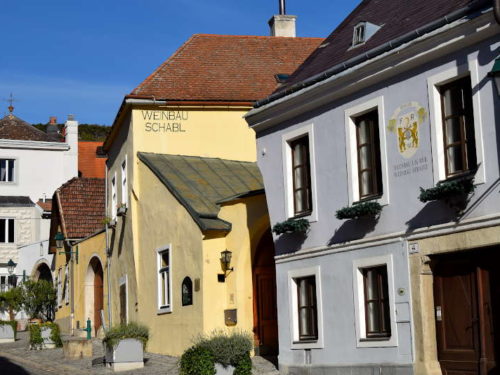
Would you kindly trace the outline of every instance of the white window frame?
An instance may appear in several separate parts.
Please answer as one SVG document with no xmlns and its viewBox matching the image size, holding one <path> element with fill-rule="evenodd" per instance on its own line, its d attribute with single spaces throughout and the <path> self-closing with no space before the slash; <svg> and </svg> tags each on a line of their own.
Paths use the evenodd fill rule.
<svg viewBox="0 0 500 375">
<path fill-rule="evenodd" d="M 127 159 L 127 155 L 125 155 L 125 157 L 122 163 L 121 164 L 121 203 L 125 205 L 126 206 L 128 206 L 128 198 L 127 177 L 127 170 L 128 166 Z"/>
<path fill-rule="evenodd" d="M 5 220 L 5 232 L 6 240 L 5 242 L 1 242 L 0 240 L 0 245 L 14 245 L 17 243 L 16 238 L 17 234 L 16 225 L 16 219 L 13 217 L 0 217 L 0 219 Z M 8 242 L 9 224 L 8 226 L 9 220 L 12 220 L 14 229 L 14 235 L 13 242 Z"/>
<path fill-rule="evenodd" d="M 379 96 L 365 101 L 357 105 L 345 109 L 345 124 L 346 146 L 347 173 L 349 182 L 348 187 L 348 194 L 349 206 L 354 203 L 360 201 L 358 173 L 358 153 L 357 146 L 356 125 L 355 121 L 357 117 L 377 109 L 378 119 L 379 142 L 380 148 L 380 157 L 382 181 L 382 196 L 374 200 L 383 205 L 389 204 L 389 187 L 388 174 L 387 151 L 384 107 L 384 101 L 383 96 Z"/>
<path fill-rule="evenodd" d="M 65 279 L 64 292 L 65 290 L 64 298 L 65 304 L 68 305 L 70 301 L 70 290 L 69 269 L 69 265 L 67 264 L 65 268 Z"/>
<path fill-rule="evenodd" d="M 172 248 L 171 243 L 167 245 L 156 249 L 157 259 L 157 273 L 156 271 L 157 279 L 157 302 L 158 314 L 169 313 L 173 312 L 173 301 L 172 274 Z M 168 251 L 168 279 L 165 280 L 169 283 L 166 289 L 168 289 L 169 300 L 167 305 L 163 306 L 161 303 L 162 297 L 161 293 L 162 289 L 160 273 L 161 265 L 161 254 Z"/>
<path fill-rule="evenodd" d="M 285 199 L 285 212 L 286 218 L 291 218 L 295 217 L 294 207 L 293 186 L 293 175 L 291 142 L 304 136 L 308 136 L 309 146 L 309 156 L 311 184 L 311 199 L 312 209 L 311 214 L 303 217 L 311 222 L 314 222 L 318 220 L 318 209 L 317 200 L 316 177 L 315 153 L 314 144 L 314 128 L 313 124 L 309 124 L 282 135 L 282 155 L 284 175 Z"/>
<path fill-rule="evenodd" d="M 13 172 L 12 181 L 0 181 L 0 184 L 16 184 L 17 182 L 17 176 L 18 164 L 18 160 L 16 157 L 2 156 L 0 159 L 1 160 L 13 160 L 14 167 L 13 168 Z"/>
<path fill-rule="evenodd" d="M 355 327 L 356 331 L 357 347 L 393 347 L 398 346 L 398 338 L 395 309 L 394 276 L 394 272 L 392 254 L 359 259 L 353 261 L 353 283 L 355 314 Z M 388 289 L 391 335 L 389 338 L 382 338 L 366 339 L 366 325 L 365 316 L 366 314 L 365 307 L 363 269 L 384 265 L 387 267 L 387 281 Z"/>
<path fill-rule="evenodd" d="M 125 285 L 125 290 L 126 302 L 125 300 L 126 308 L 125 314 L 126 316 L 126 322 L 128 325 L 129 319 L 129 299 L 128 280 L 128 275 L 125 274 L 125 275 L 119 278 L 119 287 L 118 291 L 120 290 L 122 285 Z M 119 303 L 120 303 L 120 299 L 118 298 Z"/>
<path fill-rule="evenodd" d="M 445 161 L 443 138 L 443 127 L 440 86 L 449 83 L 466 76 L 470 76 L 471 84 L 472 88 L 480 86 L 478 61 L 474 57 L 465 64 L 458 65 L 431 76 L 427 78 L 427 83 L 431 129 L 433 164 L 433 172 L 434 184 L 446 180 Z M 474 184 L 482 184 L 486 182 L 484 149 L 483 145 L 480 90 L 476 90 L 472 97 L 476 155 L 478 169 L 475 175 Z"/>
<path fill-rule="evenodd" d="M 58 270 L 58 273 L 56 278 L 57 288 L 57 304 L 59 308 L 62 307 L 62 269 L 61 266 Z"/>
<path fill-rule="evenodd" d="M 322 301 L 321 278 L 320 266 L 316 266 L 306 268 L 290 270 L 288 272 L 289 309 L 290 317 L 290 328 L 291 336 L 290 349 L 301 349 L 324 348 L 323 320 L 322 307 Z M 316 294 L 318 334 L 318 339 L 313 342 L 299 342 L 299 326 L 297 286 L 296 279 L 310 276 L 314 276 L 316 284 Z"/>
<path fill-rule="evenodd" d="M 111 216 L 114 221 L 117 217 L 117 185 L 116 187 L 117 181 L 117 173 L 115 172 L 111 180 Z"/>
<path fill-rule="evenodd" d="M 365 43 L 366 39 L 366 22 L 360 22 L 355 26 L 353 30 L 353 34 L 352 47 L 354 47 Z M 361 32 L 362 33 L 362 37 L 360 37 Z"/>
</svg>

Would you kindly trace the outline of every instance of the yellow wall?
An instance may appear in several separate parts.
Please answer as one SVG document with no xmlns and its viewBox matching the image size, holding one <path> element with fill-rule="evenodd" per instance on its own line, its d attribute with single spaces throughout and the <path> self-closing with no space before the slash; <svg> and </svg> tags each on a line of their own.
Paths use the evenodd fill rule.
<svg viewBox="0 0 500 375">
<path fill-rule="evenodd" d="M 90 237 L 79 243 L 71 248 L 66 246 L 64 251 L 75 251 L 78 246 L 79 257 L 77 264 L 75 255 L 72 263 L 68 254 L 59 254 L 59 249 L 55 258 L 55 274 L 57 278 L 59 268 L 62 270 L 63 280 L 64 287 L 64 271 L 66 264 L 69 264 L 70 290 L 70 297 L 68 303 L 66 303 L 63 295 L 62 303 L 56 312 L 56 321 L 60 324 L 62 332 L 67 333 L 74 332 L 75 335 L 85 336 L 87 334 L 83 331 L 76 331 L 78 321 L 81 328 L 85 328 L 87 319 L 90 318 L 94 326 L 93 305 L 89 305 L 90 292 L 93 297 L 93 286 L 89 284 L 88 274 L 89 270 L 89 264 L 92 258 L 96 257 L 100 260 L 103 271 L 103 305 L 107 324 L 107 289 L 105 241 L 105 232 Z M 73 314 L 73 318 L 71 318 L 71 310 L 72 304 L 74 309 Z M 71 275 L 73 275 L 73 283 L 71 283 Z M 71 288 L 73 288 L 73 292 L 71 294 Z"/>
<path fill-rule="evenodd" d="M 205 108 L 173 107 L 142 107 L 133 110 L 134 138 L 135 151 L 188 155 L 206 157 L 215 157 L 232 160 L 251 161 L 256 161 L 255 132 L 248 127 L 243 117 L 249 108 L 220 108 L 214 109 L 209 107 Z"/>
</svg>

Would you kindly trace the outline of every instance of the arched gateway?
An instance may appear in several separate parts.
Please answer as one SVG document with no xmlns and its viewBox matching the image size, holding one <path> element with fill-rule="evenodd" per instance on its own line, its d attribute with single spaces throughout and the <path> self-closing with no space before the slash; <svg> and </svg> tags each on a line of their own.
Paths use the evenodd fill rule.
<svg viewBox="0 0 500 375">
<path fill-rule="evenodd" d="M 103 269 L 100 261 L 98 257 L 93 257 L 89 263 L 87 270 L 85 284 L 85 294 L 86 318 L 88 318 L 92 321 L 92 325 L 94 329 L 94 334 L 98 334 L 97 333 L 102 324 L 100 311 L 103 309 Z"/>
</svg>

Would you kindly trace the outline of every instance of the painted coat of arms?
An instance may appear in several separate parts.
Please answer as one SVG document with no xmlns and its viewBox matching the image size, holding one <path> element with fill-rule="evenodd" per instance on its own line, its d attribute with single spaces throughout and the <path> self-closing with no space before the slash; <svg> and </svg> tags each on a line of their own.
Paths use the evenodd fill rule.
<svg viewBox="0 0 500 375">
<path fill-rule="evenodd" d="M 419 127 L 427 119 L 427 111 L 417 102 L 410 102 L 397 107 L 389 121 L 388 130 L 396 134 L 398 141 L 398 152 L 405 158 L 410 158 L 415 154 L 419 147 Z"/>
</svg>

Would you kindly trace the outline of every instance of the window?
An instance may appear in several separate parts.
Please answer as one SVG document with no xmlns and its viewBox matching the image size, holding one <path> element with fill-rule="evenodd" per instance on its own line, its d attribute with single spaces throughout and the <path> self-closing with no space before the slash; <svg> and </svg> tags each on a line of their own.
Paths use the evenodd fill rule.
<svg viewBox="0 0 500 375">
<path fill-rule="evenodd" d="M 112 219 L 116 219 L 117 215 L 117 196 L 116 177 L 116 172 L 111 181 L 111 213 Z"/>
<path fill-rule="evenodd" d="M 127 275 L 123 275 L 125 276 L 120 277 L 119 282 L 119 314 L 120 324 L 127 324 L 128 322 L 128 279 Z"/>
<path fill-rule="evenodd" d="M 309 221 L 313 222 L 318 220 L 318 213 L 315 209 L 317 200 L 315 170 L 314 145 L 314 130 L 313 123 L 305 126 L 292 130 L 282 135 L 282 147 L 283 173 L 285 192 L 285 212 L 286 218 L 301 217 L 307 216 Z"/>
<path fill-rule="evenodd" d="M 473 170 L 477 167 L 474 122 L 472 104 L 471 81 L 469 76 L 467 76 L 447 84 L 440 87 L 443 135 L 446 178 L 453 177 Z"/>
<path fill-rule="evenodd" d="M 379 196 L 382 194 L 382 178 L 380 158 L 380 150 L 378 126 L 378 111 L 376 110 L 362 115 L 355 118 L 356 129 L 357 161 L 359 188 L 359 199 L 361 200 Z"/>
<path fill-rule="evenodd" d="M 375 267 L 365 268 L 361 270 L 363 276 L 364 290 L 365 318 L 365 325 L 366 329 L 365 336 L 367 339 L 389 337 L 391 336 L 389 304 L 387 273 L 387 267 L 384 265 Z"/>
<path fill-rule="evenodd" d="M 122 182 L 121 191 L 122 195 L 121 199 L 121 203 L 127 205 L 128 201 L 127 180 L 127 161 L 126 157 L 121 166 L 121 172 Z"/>
<path fill-rule="evenodd" d="M 353 36 L 353 40 L 352 45 L 355 46 L 359 44 L 361 44 L 365 42 L 365 23 L 361 23 L 357 25 L 356 25 L 354 29 Z"/>
<path fill-rule="evenodd" d="M 308 214 L 312 211 L 311 182 L 309 154 L 309 136 L 305 136 L 290 142 L 290 146 L 292 154 L 292 171 L 293 191 L 294 213 L 295 216 L 300 216 Z"/>
<path fill-rule="evenodd" d="M 320 276 L 320 270 L 319 266 L 309 268 L 293 270 L 288 271 L 289 283 L 289 288 L 291 328 L 291 349 L 298 349 L 319 348 L 323 348 L 323 330 Z"/>
<path fill-rule="evenodd" d="M 182 288 L 181 292 L 182 296 L 182 306 L 186 306 L 194 304 L 193 303 L 193 290 L 192 281 L 189 277 L 185 277 L 182 283 Z"/>
<path fill-rule="evenodd" d="M 395 317 L 395 303 L 394 288 L 393 265 L 392 255 L 389 254 L 380 256 L 353 260 L 353 285 L 355 301 L 355 307 L 357 347 L 392 347 L 398 345 L 397 328 Z"/>
<path fill-rule="evenodd" d="M 12 218 L 3 218 L 1 219 L 0 220 L 0 243 L 14 243 L 15 241 L 15 233 L 14 226 L 15 220 Z"/>
<path fill-rule="evenodd" d="M 297 278 L 294 280 L 297 286 L 297 300 L 299 341 L 316 341 L 318 338 L 317 313 L 316 290 L 316 285 L 315 276 L 311 276 L 307 277 Z"/>
<path fill-rule="evenodd" d="M 170 312 L 171 310 L 171 252 L 170 246 L 168 246 L 157 250 L 158 272 L 158 306 L 159 312 Z"/>
<path fill-rule="evenodd" d="M 14 182 L 15 178 L 14 177 L 14 169 L 15 159 L 0 159 L 0 182 Z"/>
<path fill-rule="evenodd" d="M 7 286 L 7 280 L 6 276 L 0 276 L 0 292 L 3 292 L 7 291 L 8 287 Z"/>
<path fill-rule="evenodd" d="M 345 122 L 347 171 L 348 175 L 348 205 L 361 201 L 375 199 L 382 205 L 389 205 L 389 199 L 387 154 L 384 113 L 384 98 L 380 96 L 365 101 L 345 109 Z"/>
<path fill-rule="evenodd" d="M 64 300 L 66 304 L 69 304 L 70 292 L 69 273 L 69 265 L 67 264 L 65 268 L 65 275 L 64 294 Z"/>
<path fill-rule="evenodd" d="M 57 303 L 60 308 L 62 305 L 62 270 L 63 269 L 59 268 L 56 280 L 57 288 Z"/>
</svg>

